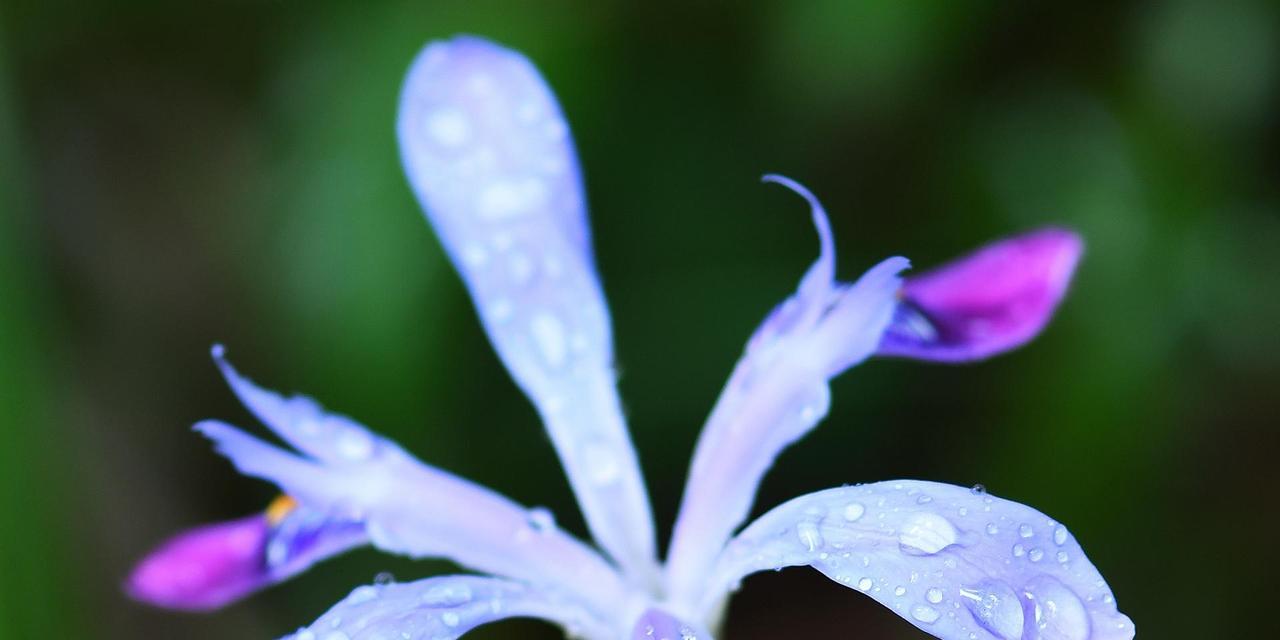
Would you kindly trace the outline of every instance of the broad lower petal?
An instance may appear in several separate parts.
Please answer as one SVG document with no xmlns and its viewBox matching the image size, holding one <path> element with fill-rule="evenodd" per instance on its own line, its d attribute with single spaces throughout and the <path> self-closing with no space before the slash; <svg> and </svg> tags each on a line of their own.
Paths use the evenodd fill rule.
<svg viewBox="0 0 1280 640">
<path fill-rule="evenodd" d="M 203 421 L 194 428 L 215 442 L 218 451 L 229 458 L 241 473 L 270 481 L 311 509 L 331 519 L 356 522 L 377 549 L 417 557 L 443 557 L 486 573 L 517 578 L 533 584 L 553 584 L 583 595 L 584 600 L 605 604 L 620 596 L 623 588 L 619 576 L 600 555 L 559 529 L 545 509 L 527 509 L 488 489 L 418 461 L 399 446 L 347 418 L 336 420 L 313 401 L 297 402 L 288 399 L 277 406 L 297 409 L 306 420 L 297 419 L 286 411 L 275 413 L 268 423 L 282 438 L 306 452 L 321 452 L 312 458 L 284 450 L 219 421 Z M 278 395 L 255 386 L 224 361 L 220 364 L 244 397 L 280 399 Z M 296 430 L 289 426 L 308 422 L 336 427 Z"/>
<path fill-rule="evenodd" d="M 1083 249 L 1083 243 L 1077 234 L 1063 229 L 1049 228 L 1002 240 L 936 269 L 905 280 L 895 317 L 880 344 L 877 354 L 943 362 L 960 362 L 982 359 L 1019 347 L 1036 336 L 1047 324 L 1066 292 Z"/>
<path fill-rule="evenodd" d="M 491 577 L 458 575 L 429 578 L 411 583 L 361 586 L 310 625 L 288 636 L 286 640 L 368 640 L 390 638 L 412 638 L 416 640 L 452 640 L 483 624 L 514 617 L 530 617 L 548 620 L 581 637 L 602 640 L 616 638 L 609 626 L 591 615 L 583 605 L 569 596 L 545 590 L 534 589 L 520 583 Z"/>
<path fill-rule="evenodd" d="M 890 258 L 869 270 L 853 285 L 834 282 L 834 257 L 827 216 L 816 199 L 803 187 L 787 179 L 770 175 L 767 179 L 797 191 L 809 202 L 821 242 L 821 256 L 804 276 L 795 295 L 776 307 L 753 335 L 700 435 L 672 540 L 672 549 L 667 570 L 668 588 L 678 600 L 700 587 L 717 552 L 747 516 L 760 481 L 783 449 L 806 434 L 826 416 L 830 401 L 828 380 L 872 355 L 891 318 L 902 279 L 897 275 L 909 265 L 903 257 Z"/>
<path fill-rule="evenodd" d="M 827 490 L 791 500 L 767 513 L 734 538 L 719 559 L 702 602 L 708 608 L 749 573 L 808 564 L 841 584 L 869 595 L 927 633 L 946 640 L 1122 640 L 1134 637 L 1134 625 L 1118 608 L 1105 581 L 1064 526 L 1032 508 L 972 489 L 930 482 L 901 480 Z"/>
<path fill-rule="evenodd" d="M 291 506 L 282 509 L 274 507 L 267 512 L 225 522 L 203 525 L 175 535 L 139 562 L 126 582 L 126 591 L 137 600 L 165 608 L 200 611 L 220 608 L 269 585 L 277 583 L 303 571 L 314 563 L 366 543 L 364 527 L 350 521 L 334 520 L 304 507 Z"/>
<path fill-rule="evenodd" d="M 630 571 L 648 575 L 655 570 L 654 538 L 648 498 L 621 411 L 614 382 L 612 341 L 608 310 L 595 272 L 578 163 L 567 124 L 553 95 L 533 65 L 520 54 L 478 38 L 461 37 L 428 45 L 410 68 L 402 93 L 398 127 L 403 163 L 410 182 L 440 240 L 468 288 L 490 340 L 512 376 L 539 409 L 590 527 L 599 544 Z"/>
</svg>

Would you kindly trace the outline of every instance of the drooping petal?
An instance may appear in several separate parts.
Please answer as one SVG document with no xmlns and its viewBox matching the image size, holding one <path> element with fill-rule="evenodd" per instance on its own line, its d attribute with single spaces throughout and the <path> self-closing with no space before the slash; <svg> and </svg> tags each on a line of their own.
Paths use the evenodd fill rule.
<svg viewBox="0 0 1280 640">
<path fill-rule="evenodd" d="M 514 617 L 528 617 L 548 620 L 584 638 L 606 640 L 616 637 L 616 632 L 590 614 L 585 606 L 566 595 L 543 589 L 534 589 L 520 583 L 491 577 L 456 575 L 430 578 L 410 583 L 361 586 L 310 625 L 289 636 L 284 640 L 324 640 L 330 638 L 360 640 L 412 638 L 416 640 L 452 640 L 483 624 Z"/>
<path fill-rule="evenodd" d="M 286 509 L 273 508 L 266 513 L 197 527 L 172 537 L 140 562 L 126 581 L 126 591 L 135 599 L 161 607 L 197 611 L 211 610 L 227 605 L 259 589 L 284 580 L 303 571 L 314 563 L 363 544 L 367 541 L 363 526 L 349 521 L 331 519 L 306 507 L 291 506 Z"/>
<path fill-rule="evenodd" d="M 959 362 L 983 359 L 1020 346 L 1036 336 L 1046 325 L 1065 294 L 1083 249 L 1083 242 L 1077 234 L 1063 229 L 1048 228 L 996 242 L 970 255 L 923 274 L 907 278 L 902 288 L 902 298 L 893 322 L 883 336 L 877 354 L 943 362 Z"/>
<path fill-rule="evenodd" d="M 775 308 L 752 337 L 700 435 L 676 525 L 668 568 L 668 587 L 678 600 L 699 588 L 716 553 L 748 514 L 758 485 L 779 452 L 807 433 L 826 415 L 830 404 L 828 380 L 871 355 L 892 315 L 901 281 L 898 273 L 909 265 L 903 257 L 889 258 L 870 270 L 851 286 L 833 281 L 834 259 L 825 212 L 811 194 L 801 186 L 781 177 L 767 178 L 797 191 L 809 201 L 822 242 L 822 254 L 803 279 L 796 294 Z"/>
<path fill-rule="evenodd" d="M 709 591 L 701 595 L 704 607 L 711 606 L 745 575 L 761 570 L 809 564 L 842 585 L 864 592 L 925 632 L 946 640 L 1122 640 L 1134 637 L 1134 624 L 1118 610 L 1107 584 L 1064 525 L 1027 506 L 994 497 L 977 490 L 937 483 L 905 480 L 826 490 L 794 499 L 768 512 L 732 540 L 716 564 Z"/>
<path fill-rule="evenodd" d="M 471 36 L 428 45 L 410 68 L 401 97 L 398 132 L 406 174 L 431 223 L 467 287 L 497 354 L 542 415 L 595 539 L 624 567 L 643 576 L 655 571 L 653 528 L 648 498 L 621 411 L 614 382 L 612 341 L 608 310 L 595 272 L 578 163 L 566 122 L 555 99 L 533 65 L 520 54 Z"/>
<path fill-rule="evenodd" d="M 652 608 L 645 611 L 637 622 L 632 631 L 631 640 L 714 640 L 709 633 L 679 619 L 660 609 Z"/>
<path fill-rule="evenodd" d="M 418 557 L 443 557 L 487 573 L 515 578 L 537 585 L 557 585 L 597 604 L 615 601 L 624 590 L 618 575 L 600 555 L 555 526 L 544 510 L 529 510 L 488 489 L 418 461 L 399 446 L 347 418 L 336 419 L 313 402 L 293 399 L 279 401 L 275 406 L 298 410 L 297 417 L 286 410 L 274 413 L 268 424 L 283 438 L 306 452 L 319 451 L 322 458 L 307 458 L 272 445 L 219 421 L 203 421 L 194 427 L 215 442 L 219 452 L 228 457 L 241 473 L 274 482 L 287 494 L 329 518 L 357 522 L 375 547 L 389 552 Z M 279 395 L 258 388 L 224 362 L 220 364 L 245 397 L 281 399 Z M 323 426 L 313 429 L 294 428 L 307 422 Z"/>
</svg>

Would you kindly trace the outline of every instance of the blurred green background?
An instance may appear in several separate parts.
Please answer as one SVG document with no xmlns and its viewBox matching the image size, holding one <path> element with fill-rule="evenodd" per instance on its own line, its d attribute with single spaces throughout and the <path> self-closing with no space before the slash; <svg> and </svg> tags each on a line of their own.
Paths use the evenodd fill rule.
<svg viewBox="0 0 1280 640">
<path fill-rule="evenodd" d="M 1090 245 L 1072 293 L 1051 328 L 1031 347 L 987 363 L 959 368 L 874 360 L 835 382 L 832 415 L 822 427 L 783 456 L 767 479 L 756 512 L 792 495 L 840 484 L 908 476 L 973 485 L 1039 507 L 1070 525 L 1145 638 L 1275 638 L 1280 342 L 1280 10 L 1274 2 L 1048 3 L 837 1 L 758 3 L 216 2 L 6 0 L 0 8 L 0 617 L 0 638 L 269 638 L 297 627 L 382 570 L 406 580 L 450 569 L 360 550 L 220 613 L 197 617 L 148 609 L 123 599 L 118 584 L 139 555 L 179 528 L 261 509 L 272 488 L 238 476 L 187 425 L 209 416 L 253 426 L 209 363 L 208 345 L 222 340 L 241 369 L 271 388 L 303 391 L 385 433 L 431 462 L 494 487 L 525 504 L 549 506 L 569 530 L 583 524 L 532 410 L 503 372 L 401 176 L 392 130 L 400 77 L 423 42 L 461 32 L 479 33 L 528 53 L 554 85 L 576 133 L 592 206 L 597 254 L 614 315 L 623 393 L 663 532 L 669 531 L 696 432 L 752 328 L 795 284 L 817 249 L 804 209 L 791 193 L 758 184 L 759 174 L 777 170 L 810 185 L 832 213 L 844 279 L 895 252 L 928 267 L 995 237 L 1051 222 L 1078 228 Z M 925 638 L 890 612 L 806 570 L 752 577 L 730 609 L 726 637 Z M 558 637 L 551 626 L 521 620 L 484 629 L 476 637 Z"/>
</svg>

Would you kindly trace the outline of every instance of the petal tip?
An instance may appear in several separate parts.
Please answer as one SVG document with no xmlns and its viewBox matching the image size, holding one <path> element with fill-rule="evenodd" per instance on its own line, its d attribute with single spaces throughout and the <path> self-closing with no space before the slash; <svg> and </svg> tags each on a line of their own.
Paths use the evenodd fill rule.
<svg viewBox="0 0 1280 640">
<path fill-rule="evenodd" d="M 163 543 L 138 563 L 122 585 L 126 594 L 136 601 L 164 608 L 196 612 L 213 610 L 224 606 L 258 589 L 269 581 L 264 555 L 269 526 L 264 515 L 259 514 L 231 521 L 201 526 L 178 534 Z"/>
</svg>

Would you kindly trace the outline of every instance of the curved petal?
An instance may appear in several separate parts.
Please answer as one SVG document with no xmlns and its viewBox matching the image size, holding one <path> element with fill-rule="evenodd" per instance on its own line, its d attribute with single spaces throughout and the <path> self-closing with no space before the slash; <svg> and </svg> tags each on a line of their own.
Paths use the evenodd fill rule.
<svg viewBox="0 0 1280 640">
<path fill-rule="evenodd" d="M 631 640 L 713 640 L 711 634 L 682 621 L 670 614 L 660 609 L 651 608 L 645 611 L 635 625 L 631 634 Z"/>
<path fill-rule="evenodd" d="M 363 525 L 347 520 L 334 520 L 306 507 L 289 506 L 281 509 L 278 501 L 267 512 L 229 521 L 200 526 L 173 536 L 137 564 L 126 583 L 126 591 L 136 600 L 167 608 L 198 611 L 220 608 L 264 587 L 280 582 L 307 569 L 314 563 L 367 543 Z"/>
<path fill-rule="evenodd" d="M 765 178 L 796 190 L 809 202 L 822 243 L 821 255 L 802 280 L 795 295 L 776 307 L 751 338 L 699 438 L 673 538 L 667 576 L 669 590 L 678 601 L 701 587 L 715 554 L 748 514 L 758 485 L 778 454 L 787 446 L 807 433 L 826 415 L 830 403 L 828 380 L 871 355 L 892 315 L 901 281 L 897 274 L 909 265 L 905 258 L 889 258 L 867 272 L 852 286 L 833 282 L 834 257 L 826 215 L 817 200 L 803 187 L 785 178 L 770 176 Z"/>
<path fill-rule="evenodd" d="M 553 95 L 531 63 L 519 54 L 477 38 L 462 37 L 427 45 L 409 71 L 401 96 L 398 133 L 406 174 L 431 223 L 470 292 L 489 337 L 501 359 L 542 416 L 594 537 L 619 563 L 641 576 L 655 572 L 655 544 L 648 498 L 621 411 L 614 381 L 612 340 L 608 311 L 594 268 L 578 164 L 566 123 Z"/>
<path fill-rule="evenodd" d="M 242 473 L 274 482 L 287 494 L 332 519 L 358 522 L 376 548 L 413 557 L 444 557 L 480 571 L 517 578 L 533 584 L 554 584 L 582 595 L 584 600 L 601 605 L 618 600 L 624 589 L 616 572 L 597 553 L 557 528 L 544 509 L 529 510 L 488 489 L 418 461 L 394 443 L 376 435 L 348 418 L 336 419 L 310 400 L 288 399 L 258 388 L 223 361 L 221 365 L 245 397 L 273 399 L 272 406 L 286 408 L 267 422 L 285 441 L 300 442 L 298 449 L 323 452 L 315 459 L 293 454 L 218 421 L 203 421 L 194 427 L 215 442 L 220 453 L 227 456 Z M 294 427 L 308 422 L 332 426 L 300 431 Z"/>
<path fill-rule="evenodd" d="M 409 583 L 361 586 L 310 625 L 288 636 L 287 640 L 369 640 L 393 638 L 412 638 L 416 640 L 452 640 L 483 624 L 512 617 L 531 617 L 551 621 L 582 637 L 613 640 L 609 627 L 588 614 L 585 608 L 569 597 L 544 590 L 533 589 L 516 582 L 488 577 L 457 575 L 431 578 Z"/>
<path fill-rule="evenodd" d="M 947 640 L 1120 640 L 1134 637 L 1134 624 L 1118 610 L 1105 581 L 1064 526 L 1030 507 L 991 496 L 982 491 L 938 483 L 903 480 L 827 490 L 791 500 L 762 516 L 733 540 L 717 562 L 710 590 L 702 595 L 704 607 L 711 605 L 744 576 L 757 571 L 802 565 L 812 566 L 837 582 L 866 593 L 925 632 Z"/>
<path fill-rule="evenodd" d="M 1063 229 L 1048 228 L 999 241 L 932 271 L 905 279 L 902 292 L 902 301 L 878 349 L 878 354 L 944 362 L 959 362 L 983 359 L 1020 346 L 1035 337 L 1046 325 L 1066 292 L 1083 249 L 1083 242 L 1076 233 Z"/>
</svg>

